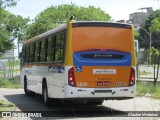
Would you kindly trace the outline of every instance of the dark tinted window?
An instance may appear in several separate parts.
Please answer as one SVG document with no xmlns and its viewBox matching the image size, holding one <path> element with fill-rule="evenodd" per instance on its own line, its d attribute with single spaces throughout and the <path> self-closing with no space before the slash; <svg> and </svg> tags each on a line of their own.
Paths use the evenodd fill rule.
<svg viewBox="0 0 160 120">
<path fill-rule="evenodd" d="M 66 34 L 62 33 L 61 33 L 56 35 L 56 39 L 54 40 L 56 40 L 55 44 L 56 42 L 55 49 L 55 56 L 54 54 L 55 58 L 54 56 L 55 60 L 56 61 L 62 61 L 64 58 L 64 43 L 65 39 L 64 41 L 65 37 L 64 35 Z"/>
<path fill-rule="evenodd" d="M 26 61 L 24 62 L 29 62 L 30 49 L 30 46 L 28 44 L 26 47 Z"/>
<path fill-rule="evenodd" d="M 65 36 L 65 32 L 60 32 L 62 33 L 58 33 L 52 36 L 50 36 L 47 38 L 40 41 L 37 41 L 31 44 L 24 46 L 23 51 L 23 56 L 25 64 L 27 62 L 47 62 L 45 61 L 52 62 L 62 62 L 64 58 L 64 50 Z"/>
<path fill-rule="evenodd" d="M 36 42 L 35 55 L 35 62 L 39 62 L 40 60 L 40 54 L 41 42 Z"/>
</svg>

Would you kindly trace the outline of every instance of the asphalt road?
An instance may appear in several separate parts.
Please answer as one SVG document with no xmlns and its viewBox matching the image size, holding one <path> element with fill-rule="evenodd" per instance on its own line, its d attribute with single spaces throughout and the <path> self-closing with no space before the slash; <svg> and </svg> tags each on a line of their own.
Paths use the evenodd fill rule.
<svg viewBox="0 0 160 120">
<path fill-rule="evenodd" d="M 23 89 L 12 89 L 0 88 L 0 99 L 1 99 L 12 102 L 13 103 L 17 106 L 19 111 L 28 112 L 32 111 L 37 112 L 48 111 L 44 114 L 47 114 L 48 116 L 52 115 L 52 118 L 48 117 L 42 118 L 25 118 L 28 120 L 33 119 L 37 120 L 38 119 L 66 119 L 64 120 L 71 119 L 76 119 L 97 120 L 107 120 L 105 119 L 118 120 L 124 119 L 126 120 L 130 119 L 137 120 L 144 120 L 142 119 L 148 120 L 148 117 L 135 117 L 137 118 L 131 117 L 123 117 L 123 115 L 129 115 L 127 114 L 131 112 L 129 111 L 160 111 L 160 99 L 155 99 L 144 97 L 137 97 L 133 99 L 127 100 L 120 100 L 122 101 L 116 100 L 110 100 L 106 101 L 101 105 L 95 106 L 97 105 L 88 105 L 82 102 L 72 102 L 67 101 L 59 103 L 57 106 L 45 107 L 44 103 L 43 105 L 43 100 L 41 95 L 37 95 L 34 97 L 30 97 L 25 95 L 23 91 Z M 151 119 L 156 120 L 160 119 L 160 118 L 156 117 L 150 117 L 149 120 Z M 17 118 L 9 118 L 12 120 L 17 120 Z M 18 118 L 18 120 L 20 120 L 23 118 Z"/>
</svg>

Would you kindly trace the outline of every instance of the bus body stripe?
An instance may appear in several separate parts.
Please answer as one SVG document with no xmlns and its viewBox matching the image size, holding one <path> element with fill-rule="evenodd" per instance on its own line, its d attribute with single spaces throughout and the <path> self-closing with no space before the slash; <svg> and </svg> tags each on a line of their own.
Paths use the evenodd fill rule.
<svg viewBox="0 0 160 120">
<path fill-rule="evenodd" d="M 67 31 L 66 43 L 65 56 L 65 65 L 68 66 L 73 65 L 73 59 L 72 50 L 73 52 L 72 43 L 72 22 L 74 21 L 70 21 L 68 22 Z"/>
<path fill-rule="evenodd" d="M 84 58 L 80 55 L 89 53 L 98 54 L 102 54 L 106 52 L 75 52 L 73 55 L 74 63 L 75 66 L 131 66 L 131 60 L 132 58 L 130 53 L 124 52 L 107 52 L 109 54 L 123 54 L 124 56 L 123 58 L 117 59 L 112 58 L 110 59 L 104 58 L 106 59 L 102 59 L 88 58 Z"/>
<path fill-rule="evenodd" d="M 136 51 L 135 47 L 134 38 L 134 28 L 132 24 L 132 66 L 136 66 L 136 55 L 135 51 Z"/>
</svg>

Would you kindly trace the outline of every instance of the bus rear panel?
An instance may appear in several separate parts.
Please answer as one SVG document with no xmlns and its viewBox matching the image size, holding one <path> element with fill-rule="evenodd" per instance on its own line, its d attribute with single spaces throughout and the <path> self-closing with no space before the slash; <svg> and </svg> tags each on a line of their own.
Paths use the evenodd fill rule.
<svg viewBox="0 0 160 120">
<path fill-rule="evenodd" d="M 68 71 L 67 76 L 66 82 L 68 83 L 65 87 L 65 97 L 68 98 L 94 99 L 124 99 L 133 98 L 135 95 L 135 53 L 134 48 L 133 29 L 131 25 L 125 24 L 114 23 L 96 22 L 75 22 L 71 24 L 72 27 L 70 37 L 71 39 L 72 65 L 66 67 L 66 71 Z"/>
</svg>

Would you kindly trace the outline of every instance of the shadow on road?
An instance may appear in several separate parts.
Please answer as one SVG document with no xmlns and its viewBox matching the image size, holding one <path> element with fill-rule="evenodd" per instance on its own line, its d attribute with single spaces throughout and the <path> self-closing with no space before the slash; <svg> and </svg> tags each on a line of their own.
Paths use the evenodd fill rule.
<svg viewBox="0 0 160 120">
<path fill-rule="evenodd" d="M 24 94 L 16 94 L 12 95 L 4 95 L 5 98 L 9 101 L 15 104 L 21 111 L 26 112 L 41 112 L 43 117 L 56 117 L 56 119 L 69 118 L 77 118 L 94 117 L 101 117 L 116 116 L 120 117 L 125 115 L 129 113 L 125 112 L 114 109 L 101 105 L 88 105 L 82 102 L 77 102 L 79 101 L 73 102 L 69 101 L 61 102 L 57 105 L 55 106 L 51 105 L 51 107 L 45 107 L 44 103 L 43 105 L 43 100 L 41 95 L 36 95 L 35 97 L 31 97 L 27 96 Z"/>
</svg>

